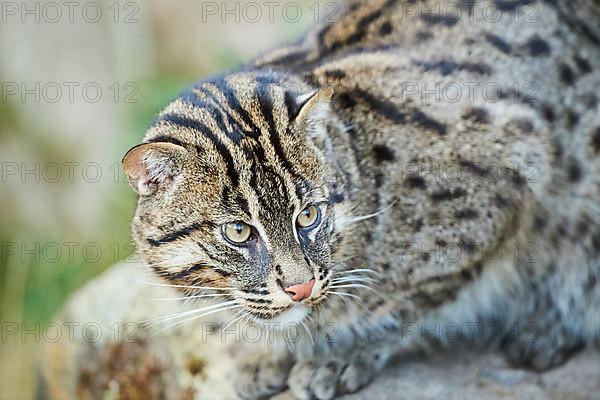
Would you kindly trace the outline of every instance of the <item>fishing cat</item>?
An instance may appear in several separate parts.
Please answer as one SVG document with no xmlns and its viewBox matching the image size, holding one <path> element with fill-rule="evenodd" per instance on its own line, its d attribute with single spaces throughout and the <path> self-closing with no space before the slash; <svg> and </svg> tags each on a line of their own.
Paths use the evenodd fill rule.
<svg viewBox="0 0 600 400">
<path fill-rule="evenodd" d="M 600 168 L 600 31 L 598 2 L 499 0 L 480 2 L 374 0 L 364 3 L 350 2 L 335 22 L 318 25 L 295 44 L 268 52 L 239 69 L 201 81 L 185 91 L 159 114 L 140 144 L 125 154 L 124 168 L 139 199 L 132 230 L 139 253 L 149 268 L 190 295 L 221 293 L 227 306 L 242 311 L 235 318 L 275 324 L 310 324 L 312 332 L 289 350 L 285 347 L 241 363 L 236 383 L 241 397 L 263 398 L 289 387 L 296 397 L 328 399 L 366 386 L 398 350 L 422 341 L 449 342 L 449 325 L 466 337 L 470 326 L 478 341 L 499 343 L 513 363 L 543 370 L 563 362 L 571 353 L 596 339 L 600 328 L 600 209 L 598 205 Z M 482 335 L 488 323 L 498 328 L 493 338 Z"/>
</svg>

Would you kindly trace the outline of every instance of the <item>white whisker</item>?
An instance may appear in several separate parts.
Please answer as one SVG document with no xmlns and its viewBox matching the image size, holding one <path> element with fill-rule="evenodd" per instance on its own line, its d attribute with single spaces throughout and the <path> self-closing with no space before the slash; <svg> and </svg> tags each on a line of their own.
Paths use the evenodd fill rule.
<svg viewBox="0 0 600 400">
<path fill-rule="evenodd" d="M 155 331 L 155 335 L 165 330 L 182 324 L 188 321 L 194 320 L 202 317 L 227 310 L 238 308 L 241 308 L 242 306 L 238 304 L 239 305 L 228 306 L 230 307 L 221 308 L 216 310 L 208 311 L 199 315 L 195 316 L 179 321 L 176 322 L 166 326 L 156 332 Z"/>
<path fill-rule="evenodd" d="M 304 328 L 308 334 L 312 344 L 314 345 L 315 343 L 309 328 L 307 327 L 305 323 L 301 320 L 300 323 Z"/>
<path fill-rule="evenodd" d="M 373 269 L 365 268 L 361 268 L 357 269 L 353 269 L 344 271 L 336 272 L 336 274 L 341 275 L 345 275 L 354 273 L 359 272 L 372 273 L 376 275 L 381 275 L 381 273 L 380 272 Z"/>
<path fill-rule="evenodd" d="M 356 276 L 358 277 L 348 276 L 344 276 L 346 277 L 337 278 L 333 278 L 331 282 L 335 284 L 335 283 L 354 282 L 358 282 L 375 283 L 379 281 L 377 280 L 372 278 L 366 277 Z"/>
<path fill-rule="evenodd" d="M 148 321 L 143 321 L 146 323 L 159 323 L 178 318 L 178 317 L 185 316 L 197 313 L 200 313 L 207 310 L 210 310 L 224 306 L 235 304 L 238 302 L 233 300 L 226 302 L 212 305 L 196 309 L 168 315 L 159 317 Z"/>
<path fill-rule="evenodd" d="M 223 329 L 223 331 L 226 331 L 228 327 L 232 325 L 249 314 L 251 313 L 249 312 L 245 312 L 247 313 L 244 313 L 240 316 L 234 319 L 227 324 Z M 236 315 L 243 311 L 243 309 L 236 313 Z"/>
<path fill-rule="evenodd" d="M 361 216 L 352 217 L 348 219 L 348 223 L 353 223 L 361 221 L 372 218 L 381 214 L 385 212 L 391 208 L 395 203 L 395 201 L 383 209 L 373 213 Z"/>
<path fill-rule="evenodd" d="M 358 284 L 347 284 L 343 285 L 333 285 L 329 287 L 332 288 L 363 288 L 371 290 L 376 290 L 371 287 L 366 285 Z"/>
<path fill-rule="evenodd" d="M 168 284 L 164 284 L 152 282 L 146 282 L 144 281 L 143 283 L 154 286 L 166 287 L 181 288 L 185 288 L 203 290 L 229 290 L 227 291 L 235 290 L 235 288 L 231 288 L 225 287 L 227 288 L 215 287 L 194 286 L 180 285 Z"/>
<path fill-rule="evenodd" d="M 217 297 L 230 296 L 230 294 L 226 293 L 220 293 L 216 294 L 205 294 L 201 295 L 185 296 L 181 297 L 165 298 L 153 298 L 149 300 L 151 300 L 155 301 L 174 300 L 184 300 L 201 298 L 212 297 Z"/>
<path fill-rule="evenodd" d="M 352 294 L 344 292 L 340 292 L 331 290 L 331 291 L 328 292 L 330 293 L 342 296 L 346 296 L 354 298 L 358 300 L 362 300 L 361 299 L 359 296 Z"/>
</svg>

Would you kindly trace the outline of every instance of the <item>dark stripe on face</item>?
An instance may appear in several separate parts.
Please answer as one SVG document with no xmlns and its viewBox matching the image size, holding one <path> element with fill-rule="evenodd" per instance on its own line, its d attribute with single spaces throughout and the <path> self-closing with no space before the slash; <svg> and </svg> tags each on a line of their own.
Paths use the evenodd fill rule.
<svg viewBox="0 0 600 400">
<path fill-rule="evenodd" d="M 296 172 L 293 166 L 287 157 L 283 149 L 279 135 L 277 131 L 275 121 L 272 113 L 273 103 L 272 98 L 267 86 L 257 86 L 256 91 L 256 96 L 259 102 L 259 107 L 262 115 L 268 126 L 270 141 L 280 162 L 283 166 L 291 175 L 300 180 L 304 178 Z"/>
<path fill-rule="evenodd" d="M 200 132 L 211 141 L 223 159 L 226 164 L 227 174 L 231 182 L 234 187 L 239 184 L 239 176 L 234 164 L 233 157 L 227 148 L 215 134 L 206 126 L 197 120 L 173 114 L 169 114 L 160 117 L 155 123 L 159 123 L 162 121 L 181 127 L 195 130 Z M 200 146 L 196 146 L 200 154 L 202 154 L 204 150 Z"/>
<path fill-rule="evenodd" d="M 241 289 L 242 292 L 250 294 L 263 295 L 269 295 L 269 291 L 268 290 L 250 289 Z"/>
<path fill-rule="evenodd" d="M 242 128 L 228 112 L 214 95 L 214 94 L 205 88 L 201 87 L 198 89 L 213 102 L 216 109 L 218 110 L 219 114 L 213 113 L 213 117 L 214 117 L 219 127 L 235 144 L 239 144 L 243 138 L 241 132 L 245 132 Z M 223 118 L 225 118 L 230 126 L 234 129 L 228 130 L 224 125 Z"/>
<path fill-rule="evenodd" d="M 244 300 L 250 302 L 250 303 L 265 304 L 271 304 L 272 302 L 272 300 L 268 299 L 260 299 L 244 298 Z"/>
<path fill-rule="evenodd" d="M 221 202 L 226 210 L 230 211 L 234 206 L 238 206 L 250 219 L 251 217 L 248 201 L 239 193 L 232 194 L 230 189 L 228 186 L 224 186 L 221 195 L 222 199 Z"/>
<path fill-rule="evenodd" d="M 299 175 L 295 172 L 294 167 L 285 154 L 281 142 L 273 114 L 273 100 L 267 86 L 258 86 L 256 90 L 256 96 L 260 107 L 260 111 L 269 128 L 269 138 L 277 156 L 277 157 L 286 170 L 292 175 L 296 176 Z"/>
<path fill-rule="evenodd" d="M 178 145 L 184 147 L 188 145 L 187 143 L 184 143 L 178 139 L 168 136 L 164 135 L 160 135 L 148 140 L 147 143 L 170 143 Z"/>
<path fill-rule="evenodd" d="M 205 101 L 200 99 L 194 91 L 194 89 L 201 89 L 201 87 L 194 87 L 182 93 L 179 97 L 183 102 L 193 106 L 197 108 L 212 109 L 211 105 Z"/>
<path fill-rule="evenodd" d="M 195 264 L 190 267 L 182 270 L 176 273 L 170 273 L 169 276 L 172 279 L 182 279 L 186 277 L 192 273 L 208 268 L 208 266 L 204 264 Z"/>
<path fill-rule="evenodd" d="M 291 123 L 297 116 L 301 108 L 297 101 L 297 94 L 289 91 L 284 92 L 284 101 L 288 117 L 288 121 Z"/>
<path fill-rule="evenodd" d="M 190 225 L 180 229 L 174 232 L 167 234 L 159 239 L 147 238 L 148 243 L 152 246 L 156 247 L 166 243 L 169 243 L 188 236 L 197 230 L 198 230 L 210 223 L 201 224 L 199 223 L 194 223 Z"/>
<path fill-rule="evenodd" d="M 246 109 L 243 108 L 236 96 L 235 90 L 224 80 L 220 80 L 222 81 L 215 82 L 216 87 L 220 90 L 227 102 L 229 107 L 234 110 L 238 113 L 246 125 L 250 127 L 251 132 L 244 132 L 248 135 L 254 138 L 258 138 L 260 134 L 260 129 L 257 127 Z"/>
</svg>

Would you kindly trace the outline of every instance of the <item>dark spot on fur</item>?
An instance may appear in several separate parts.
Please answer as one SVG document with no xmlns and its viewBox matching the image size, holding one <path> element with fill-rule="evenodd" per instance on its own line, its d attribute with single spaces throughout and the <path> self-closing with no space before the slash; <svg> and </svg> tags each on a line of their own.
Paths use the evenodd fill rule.
<svg viewBox="0 0 600 400">
<path fill-rule="evenodd" d="M 534 216 L 533 223 L 533 227 L 535 231 L 542 233 L 546 227 L 548 223 L 548 217 L 547 212 L 539 212 Z"/>
<path fill-rule="evenodd" d="M 517 103 L 521 103 L 526 104 L 532 106 L 539 102 L 537 98 L 531 95 L 522 92 L 514 88 L 509 88 L 501 91 L 497 94 L 500 99 L 507 100 Z"/>
<path fill-rule="evenodd" d="M 581 237 L 586 235 L 588 232 L 590 228 L 589 220 L 589 216 L 585 214 L 582 214 L 579 219 L 576 225 L 575 229 L 578 236 L 576 239 L 581 241 Z"/>
<path fill-rule="evenodd" d="M 596 231 L 591 237 L 591 242 L 593 250 L 597 252 L 595 253 L 600 253 L 600 231 Z"/>
<path fill-rule="evenodd" d="M 282 269 L 280 265 L 276 265 L 275 269 L 278 275 L 283 275 Z"/>
<path fill-rule="evenodd" d="M 523 6 L 528 5 L 534 3 L 535 0 L 495 0 L 494 2 L 500 11 L 505 12 L 513 12 L 517 10 L 520 6 Z"/>
<path fill-rule="evenodd" d="M 475 219 L 477 218 L 479 214 L 478 214 L 477 210 L 470 208 L 464 208 L 466 209 L 457 210 L 454 214 L 455 217 L 459 219 L 465 219 L 470 220 Z"/>
<path fill-rule="evenodd" d="M 440 246 L 441 247 L 446 247 L 448 244 L 445 240 L 441 239 L 436 239 L 435 241 L 436 245 Z"/>
<path fill-rule="evenodd" d="M 333 372 L 337 371 L 337 363 L 334 361 L 328 361 L 325 366 L 329 371 Z"/>
<path fill-rule="evenodd" d="M 481 124 L 488 124 L 490 121 L 489 113 L 486 109 L 479 107 L 473 107 L 468 109 L 463 113 L 462 118 L 468 120 Z"/>
<path fill-rule="evenodd" d="M 392 25 L 388 22 L 383 23 L 379 29 L 379 33 L 381 36 L 385 36 L 389 35 L 392 31 L 393 29 Z"/>
<path fill-rule="evenodd" d="M 574 159 L 571 159 L 568 166 L 568 178 L 570 182 L 574 183 L 578 182 L 582 179 L 583 173 L 582 169 L 578 161 Z"/>
<path fill-rule="evenodd" d="M 416 37 L 418 41 L 425 41 L 430 39 L 433 38 L 433 34 L 427 31 L 424 31 L 422 30 L 417 32 Z"/>
<path fill-rule="evenodd" d="M 549 44 L 543 39 L 536 34 L 529 38 L 525 45 L 530 55 L 536 57 L 549 55 L 551 50 Z"/>
<path fill-rule="evenodd" d="M 571 109 L 567 109 L 566 112 L 566 125 L 568 129 L 572 129 L 576 126 L 579 121 L 579 116 L 576 112 Z"/>
<path fill-rule="evenodd" d="M 411 175 L 407 177 L 405 181 L 407 186 L 410 188 L 425 189 L 426 187 L 426 182 L 424 178 L 418 175 Z"/>
<path fill-rule="evenodd" d="M 331 70 L 325 71 L 325 74 L 326 78 L 333 79 L 341 79 L 346 77 L 346 72 L 343 71 L 338 69 L 334 69 L 336 70 Z"/>
<path fill-rule="evenodd" d="M 487 33 L 484 38 L 492 45 L 502 52 L 506 54 L 510 54 L 512 49 L 510 44 L 500 37 L 496 35 Z"/>
<path fill-rule="evenodd" d="M 556 139 L 552 140 L 554 160 L 560 160 L 562 157 L 564 153 L 563 144 L 562 146 L 561 142 Z"/>
<path fill-rule="evenodd" d="M 425 71 L 437 71 L 444 76 L 450 75 L 456 71 L 465 71 L 481 75 L 488 75 L 492 72 L 492 68 L 487 64 L 480 62 L 461 62 L 461 63 L 450 60 L 442 60 L 434 62 L 428 62 L 418 61 L 414 63 Z"/>
<path fill-rule="evenodd" d="M 390 162 L 395 160 L 395 154 L 392 149 L 385 145 L 375 145 L 372 149 L 377 164 L 384 162 Z"/>
<path fill-rule="evenodd" d="M 417 126 L 424 129 L 432 131 L 437 134 L 441 136 L 446 135 L 446 127 L 447 126 L 432 118 L 423 112 L 419 110 L 415 110 L 411 116 L 411 121 Z"/>
<path fill-rule="evenodd" d="M 559 75 L 560 79 L 564 84 L 571 85 L 575 82 L 576 77 L 574 72 L 571 67 L 564 63 L 559 64 Z"/>
<path fill-rule="evenodd" d="M 400 124 L 406 122 L 406 115 L 393 103 L 382 99 L 370 93 L 360 89 L 355 89 L 354 94 L 368 106 L 371 110 L 392 121 Z"/>
<path fill-rule="evenodd" d="M 530 120 L 524 118 L 520 119 L 512 120 L 516 128 L 523 133 L 529 133 L 533 130 L 534 126 L 533 122 Z"/>
<path fill-rule="evenodd" d="M 349 109 L 353 108 L 356 104 L 356 102 L 349 93 L 342 93 L 336 96 L 335 97 L 335 98 L 342 109 Z"/>
<path fill-rule="evenodd" d="M 466 251 L 472 256 L 477 247 L 477 243 L 473 240 L 468 238 L 464 238 L 464 237 L 459 240 L 458 245 L 460 248 Z"/>
<path fill-rule="evenodd" d="M 430 254 L 426 252 L 423 253 L 422 252 L 420 257 L 422 261 L 427 262 L 430 260 Z"/>
<path fill-rule="evenodd" d="M 510 204 L 508 200 L 503 196 L 499 193 L 496 193 L 494 196 L 493 200 L 496 206 L 500 209 L 502 209 L 506 207 Z"/>
<path fill-rule="evenodd" d="M 385 263 L 381 265 L 382 270 L 385 271 L 386 271 L 390 269 L 390 265 L 389 263 Z"/>
<path fill-rule="evenodd" d="M 588 61 L 584 58 L 578 55 L 574 55 L 574 61 L 581 73 L 584 74 L 588 73 L 592 71 L 592 67 Z"/>
<path fill-rule="evenodd" d="M 596 286 L 597 282 L 597 278 L 591 271 L 588 276 L 588 278 L 584 286 L 584 291 L 587 292 L 591 291 Z"/>
<path fill-rule="evenodd" d="M 595 153 L 600 153 L 600 127 L 596 127 L 592 132 L 591 135 L 591 139 L 590 144 L 592 148 Z"/>
<path fill-rule="evenodd" d="M 458 22 L 459 18 L 457 15 L 438 14 L 438 13 L 428 12 L 421 14 L 421 20 L 426 23 L 433 25 L 443 25 L 447 27 L 450 27 L 454 25 Z"/>
<path fill-rule="evenodd" d="M 488 172 L 486 168 L 483 168 L 474 162 L 473 161 L 461 159 L 460 161 L 459 159 L 459 165 L 463 168 L 467 170 L 470 175 L 484 176 L 488 176 Z"/>
<path fill-rule="evenodd" d="M 330 198 L 330 202 L 334 204 L 337 204 L 343 202 L 345 199 L 345 197 L 343 193 L 336 193 L 331 195 Z"/>
<path fill-rule="evenodd" d="M 379 172 L 376 172 L 374 177 L 375 181 L 375 187 L 376 189 L 380 188 L 383 184 L 384 178 L 383 173 Z"/>
<path fill-rule="evenodd" d="M 411 225 L 415 232 L 420 232 L 423 226 L 423 221 L 421 218 L 417 218 Z"/>
<path fill-rule="evenodd" d="M 443 189 L 436 191 L 431 194 L 431 198 L 434 202 L 454 200 L 466 195 L 466 191 L 462 188 L 458 188 L 454 190 L 448 189 Z"/>
<path fill-rule="evenodd" d="M 478 261 L 473 264 L 473 268 L 478 276 L 479 275 L 480 275 L 483 269 L 483 263 L 480 261 Z"/>
<path fill-rule="evenodd" d="M 554 121 L 556 117 L 555 112 L 552 106 L 546 103 L 541 106 L 542 113 L 544 117 L 547 121 L 552 122 Z"/>
<path fill-rule="evenodd" d="M 523 176 L 516 170 L 511 170 L 511 179 L 513 183 L 519 186 L 521 186 L 527 183 L 527 179 Z"/>
</svg>

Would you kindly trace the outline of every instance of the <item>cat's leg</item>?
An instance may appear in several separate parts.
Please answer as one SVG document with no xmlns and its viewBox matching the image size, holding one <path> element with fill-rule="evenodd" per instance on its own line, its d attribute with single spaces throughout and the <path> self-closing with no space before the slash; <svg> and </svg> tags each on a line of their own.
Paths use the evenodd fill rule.
<svg viewBox="0 0 600 400">
<path fill-rule="evenodd" d="M 246 356 L 240 361 L 233 378 L 236 392 L 240 399 L 251 400 L 258 400 L 267 399 L 274 395 L 283 391 L 287 388 L 287 380 L 290 370 L 293 365 L 293 359 L 291 353 L 278 354 L 274 356 L 272 352 L 259 351 Z"/>
<path fill-rule="evenodd" d="M 367 385 L 382 369 L 393 353 L 397 350 L 397 346 L 384 341 L 371 341 L 367 343 L 359 343 L 352 346 L 337 349 L 333 353 L 298 360 L 295 364 L 290 373 L 288 380 L 289 387 L 294 396 L 299 399 L 317 399 L 321 400 L 332 399 L 337 396 L 355 392 Z"/>
</svg>

